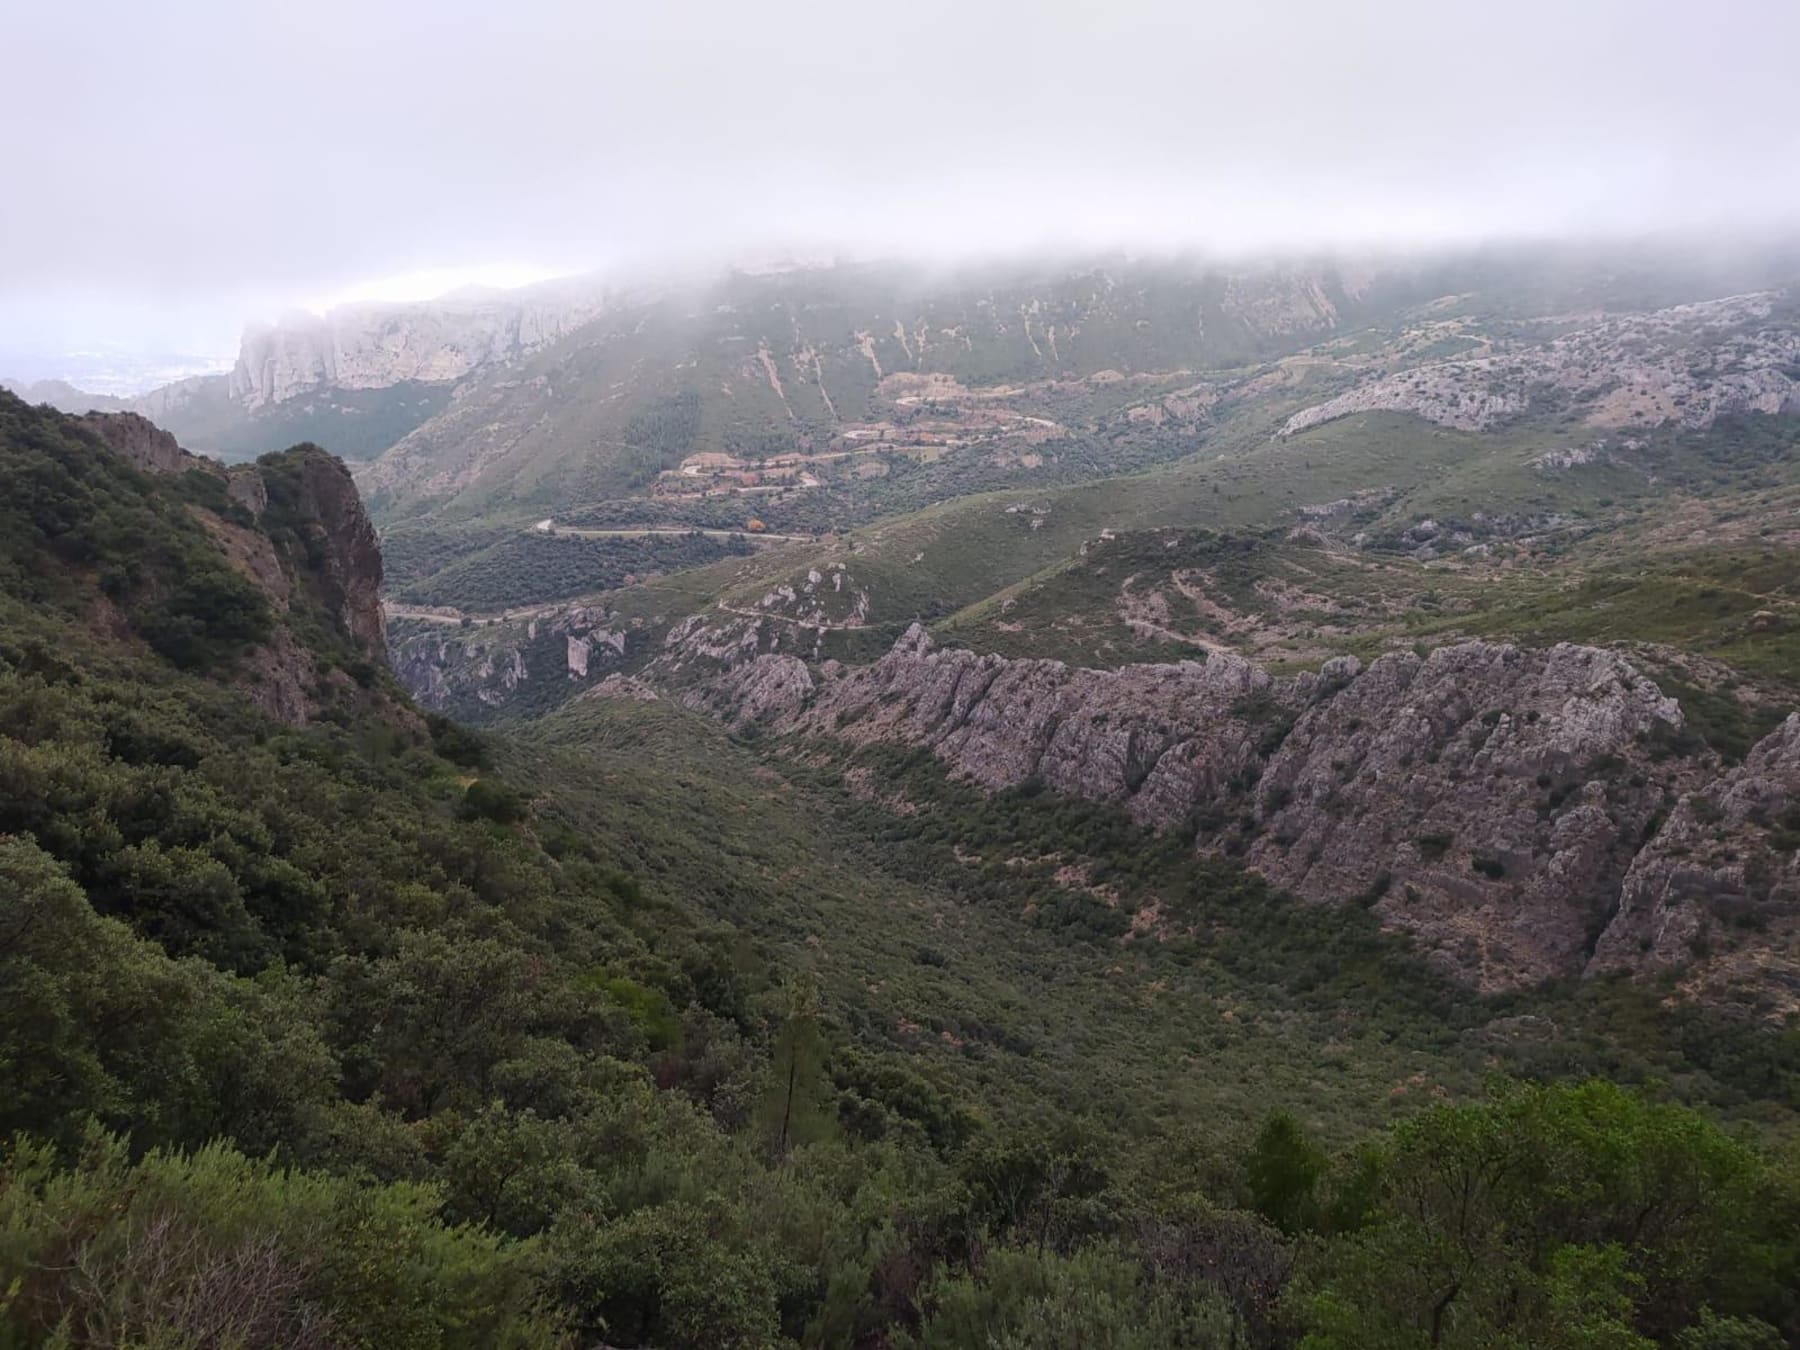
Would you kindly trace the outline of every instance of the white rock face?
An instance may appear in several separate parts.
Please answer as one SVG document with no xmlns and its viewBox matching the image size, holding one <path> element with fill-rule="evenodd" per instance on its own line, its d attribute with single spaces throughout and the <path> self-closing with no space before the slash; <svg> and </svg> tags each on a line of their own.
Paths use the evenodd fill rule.
<svg viewBox="0 0 1800 1350">
<path fill-rule="evenodd" d="M 220 386 L 230 379 L 226 375 L 199 375 L 188 377 L 160 387 L 130 400 L 130 408 L 155 421 L 178 415 L 191 406 L 203 401 L 209 396 L 216 397 Z"/>
<path fill-rule="evenodd" d="M 1711 757 L 1658 757 L 1657 739 L 1683 726 L 1681 706 L 1618 652 L 1566 644 L 1539 650 L 1485 642 L 1383 655 L 1365 668 L 1354 656 L 1328 661 L 1319 672 L 1276 678 L 1235 655 L 1214 653 L 1205 661 L 1092 670 L 937 646 L 917 624 L 880 661 L 854 670 L 809 668 L 793 654 L 758 651 L 754 620 L 744 630 L 749 644 L 693 621 L 673 631 L 649 678 L 721 664 L 723 672 L 687 689 L 682 702 L 731 722 L 846 741 L 927 747 L 958 776 L 995 791 L 1034 780 L 1056 793 L 1115 803 L 1146 826 L 1193 831 L 1200 851 L 1235 856 L 1279 886 L 1315 903 L 1363 902 L 1389 927 L 1411 933 L 1436 964 L 1475 987 L 1495 991 L 1585 972 L 1594 934 L 1604 928 L 1650 820 L 1713 767 Z M 1768 790 L 1756 799 L 1787 810 Z"/>
<path fill-rule="evenodd" d="M 479 369 L 519 358 L 565 334 L 595 316 L 603 305 L 602 293 L 592 284 L 454 296 L 418 304 L 375 304 L 338 307 L 323 316 L 296 314 L 274 326 L 255 327 L 245 333 L 229 385 L 231 397 L 252 408 L 278 403 L 325 385 L 351 389 L 380 389 L 407 381 L 448 382 Z"/>
<path fill-rule="evenodd" d="M 1791 413 L 1800 410 L 1800 386 L 1790 374 L 1800 356 L 1800 330 L 1776 306 L 1785 295 L 1766 293 L 1696 303 L 1645 313 L 1609 317 L 1543 344 L 1502 348 L 1494 355 L 1438 362 L 1384 374 L 1288 418 L 1281 434 L 1292 435 L 1344 416 L 1371 411 L 1410 412 L 1443 426 L 1470 431 L 1484 431 L 1526 412 L 1547 397 L 1567 399 L 1592 427 L 1645 428 L 1671 423 L 1702 431 L 1726 415 Z"/>
</svg>

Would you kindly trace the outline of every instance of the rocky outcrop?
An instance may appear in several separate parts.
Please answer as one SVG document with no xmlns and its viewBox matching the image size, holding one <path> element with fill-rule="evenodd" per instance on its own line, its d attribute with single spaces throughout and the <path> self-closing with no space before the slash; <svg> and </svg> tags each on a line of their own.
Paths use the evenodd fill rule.
<svg viewBox="0 0 1800 1350">
<path fill-rule="evenodd" d="M 386 664 L 385 621 L 380 597 L 383 569 L 379 543 L 346 467 L 334 457 L 309 445 L 262 464 L 225 467 L 191 455 L 185 459 L 225 478 L 227 495 L 250 519 L 191 507 L 237 570 L 264 591 L 281 622 L 267 643 L 243 656 L 233 681 L 269 716 L 292 725 L 306 725 L 327 701 L 376 702 L 398 721 L 412 718 L 383 697 L 362 689 L 340 666 L 341 653 L 324 654 L 305 645 L 291 619 L 298 609 L 337 627 L 361 657 Z M 283 530 L 272 534 L 262 526 L 270 511 L 273 484 Z"/>
<path fill-rule="evenodd" d="M 240 661 L 234 682 L 266 716 L 290 726 L 300 727 L 308 724 L 318 712 L 318 666 L 311 654 L 295 641 L 289 629 L 278 627 L 269 642 L 248 652 Z"/>
<path fill-rule="evenodd" d="M 1685 969 L 1715 997 L 1738 997 L 1732 987 L 1743 988 L 1767 1015 L 1800 1012 L 1800 714 L 1796 714 L 1752 749 L 1742 765 L 1682 796 L 1650 843 L 1636 856 L 1624 880 L 1617 915 L 1599 940 L 1592 966 L 1598 970 Z"/>
<path fill-rule="evenodd" d="M 416 304 L 342 306 L 323 315 L 299 314 L 246 332 L 229 383 L 229 396 L 252 409 L 289 400 L 323 385 L 349 389 L 379 389 L 410 381 L 444 383 L 523 356 L 572 330 L 598 312 L 600 301 L 594 288 L 565 286 L 514 293 L 481 293 Z"/>
<path fill-rule="evenodd" d="M 1511 371 L 1495 371 L 1493 362 L 1447 363 L 1417 375 L 1399 376 L 1365 385 L 1293 415 L 1282 427 L 1282 435 L 1294 435 L 1315 426 L 1361 412 L 1392 411 L 1411 413 L 1443 426 L 1464 430 L 1486 430 L 1525 412 L 1531 405 L 1531 392 L 1523 378 L 1509 378 Z"/>
<path fill-rule="evenodd" d="M 1800 413 L 1800 384 L 1793 376 L 1800 357 L 1800 329 L 1780 292 L 1736 297 L 1605 319 L 1551 341 L 1469 359 L 1435 362 L 1377 376 L 1334 398 L 1292 415 L 1281 430 L 1287 436 L 1354 413 L 1385 410 L 1411 413 L 1447 427 L 1481 432 L 1542 406 L 1574 405 L 1591 426 L 1614 428 L 1647 428 L 1668 423 L 1702 431 L 1724 415 Z"/>
<path fill-rule="evenodd" d="M 390 658 L 397 677 L 423 707 L 473 717 L 508 704 L 537 684 L 554 682 L 596 685 L 615 673 L 635 650 L 635 627 L 601 607 L 573 604 L 536 611 L 528 617 L 504 622 L 487 620 L 459 625 L 454 611 L 400 610 L 398 635 L 392 642 Z"/>
<path fill-rule="evenodd" d="M 258 468 L 254 464 L 234 467 L 229 472 L 227 493 L 231 500 L 246 510 L 252 517 L 260 519 L 267 508 L 268 498 L 267 484 Z"/>
<path fill-rule="evenodd" d="M 1800 716 L 1723 778 L 1712 753 L 1674 753 L 1684 719 L 1680 706 L 1621 653 L 1566 644 L 1535 650 L 1484 642 L 1385 656 L 1366 667 L 1345 656 L 1312 673 L 1278 679 L 1235 656 L 1101 671 L 938 648 L 917 625 L 874 665 L 849 671 L 830 661 L 815 670 L 792 654 L 758 652 L 756 630 L 688 621 L 650 671 L 674 679 L 712 668 L 683 699 L 732 723 L 803 735 L 928 747 L 956 773 L 993 790 L 1034 782 L 1061 793 L 1117 803 L 1145 825 L 1193 831 L 1198 849 L 1234 856 L 1307 901 L 1366 904 L 1389 926 L 1409 933 L 1454 976 L 1488 991 L 1612 969 L 1701 962 L 1721 914 L 1748 913 L 1750 927 L 1773 933 L 1800 913 Z M 1800 962 L 1761 940 L 1750 943 L 1757 980 L 1797 980 Z M 1671 921 L 1659 907 L 1701 893 L 1711 922 Z M 1692 836 L 1710 829 L 1719 847 L 1708 853 Z"/>
<path fill-rule="evenodd" d="M 73 422 L 139 469 L 156 475 L 195 471 L 217 477 L 235 510 L 213 510 L 191 500 L 185 508 L 206 530 L 232 567 L 265 594 L 278 621 L 268 640 L 236 662 L 230 677 L 269 717 L 302 726 L 316 715 L 322 700 L 342 695 L 358 702 L 381 702 L 399 720 L 413 717 L 379 693 L 362 691 L 346 668 L 343 651 L 314 651 L 301 636 L 323 619 L 340 630 L 359 658 L 386 661 L 384 612 L 379 594 L 384 574 L 379 542 L 349 473 L 341 461 L 314 446 L 302 446 L 255 463 L 229 466 L 186 452 L 170 433 L 135 412 L 89 413 Z M 275 500 L 282 529 L 264 527 Z M 296 626 L 296 612 L 305 612 L 311 623 Z"/>
<path fill-rule="evenodd" d="M 471 698 L 491 707 L 505 703 L 531 677 L 524 652 L 518 647 L 477 632 L 464 636 L 453 629 L 416 634 L 396 643 L 392 658 L 397 675 L 421 705 L 437 711 L 454 707 L 460 699 Z"/>
<path fill-rule="evenodd" d="M 214 403 L 228 394 L 230 378 L 227 374 L 203 374 L 183 378 L 132 398 L 129 402 L 130 409 L 159 422 L 178 417 L 189 409 L 202 404 Z"/>
<path fill-rule="evenodd" d="M 384 572 L 378 537 L 364 509 L 352 477 L 341 461 L 313 448 L 301 453 L 297 510 L 300 528 L 308 542 L 321 587 L 337 621 L 349 636 L 379 658 L 385 659 L 385 620 L 380 594 Z"/>
<path fill-rule="evenodd" d="M 580 700 L 611 700 L 633 702 L 659 702 L 660 696 L 652 686 L 635 678 L 614 673 L 577 696 Z"/>
<path fill-rule="evenodd" d="M 1507 987 L 1582 970 L 1595 937 L 1604 927 L 1642 833 L 1677 778 L 1647 752 L 1651 737 L 1681 726 L 1681 709 L 1617 653 L 1565 644 L 1543 652 L 1483 642 L 1434 650 L 1426 659 L 1409 653 L 1386 656 L 1307 709 L 1264 768 L 1256 789 L 1262 829 L 1245 854 L 1250 865 L 1289 890 L 1314 901 L 1362 898 L 1389 924 L 1418 934 L 1462 977 L 1483 988 Z"/>
<path fill-rule="evenodd" d="M 682 701 L 688 706 L 716 714 L 738 730 L 751 723 L 793 720 L 805 709 L 816 689 L 806 663 L 796 656 L 770 655 L 742 665 L 715 680 L 690 689 Z"/>
<path fill-rule="evenodd" d="M 145 472 L 172 473 L 201 463 L 197 457 L 187 455 L 171 434 L 136 412 L 90 412 L 78 419 L 81 425 L 98 435 L 111 449 Z"/>
<path fill-rule="evenodd" d="M 1255 757 L 1265 708 L 1281 717 L 1285 703 L 1300 698 L 1316 676 L 1279 687 L 1266 673 L 1235 656 L 1221 655 L 1207 662 L 1101 671 L 1072 668 L 1055 661 L 1017 661 L 936 647 L 916 624 L 880 662 L 826 682 L 802 705 L 765 694 L 761 702 L 785 727 L 864 741 L 882 740 L 926 745 L 986 788 L 1010 787 L 1034 779 L 1057 791 L 1121 803 L 1144 823 L 1165 827 L 1183 820 L 1200 801 L 1223 795 Z M 762 672 L 781 662 L 783 689 L 796 687 L 793 657 L 766 657 L 720 681 L 719 690 L 766 691 Z"/>
</svg>

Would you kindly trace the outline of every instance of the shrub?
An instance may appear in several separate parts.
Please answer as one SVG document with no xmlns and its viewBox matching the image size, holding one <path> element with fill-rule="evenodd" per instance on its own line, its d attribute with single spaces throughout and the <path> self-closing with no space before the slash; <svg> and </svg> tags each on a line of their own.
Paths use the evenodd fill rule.
<svg viewBox="0 0 1800 1350">
<path fill-rule="evenodd" d="M 522 820 L 526 813 L 526 806 L 519 794 L 503 784 L 490 779 L 477 779 L 465 788 L 461 808 L 462 815 L 468 819 L 483 819 L 502 824 L 509 824 Z"/>
<path fill-rule="evenodd" d="M 1432 832 L 1416 836 L 1414 841 L 1422 857 L 1428 861 L 1439 861 L 1448 851 L 1454 841 L 1454 836 L 1447 832 Z"/>
</svg>

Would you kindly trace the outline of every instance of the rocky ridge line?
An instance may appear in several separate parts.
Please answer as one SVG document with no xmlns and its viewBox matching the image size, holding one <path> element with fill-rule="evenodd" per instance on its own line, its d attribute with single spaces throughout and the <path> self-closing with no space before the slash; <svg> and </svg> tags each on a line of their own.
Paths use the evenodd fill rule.
<svg viewBox="0 0 1800 1350">
<path fill-rule="evenodd" d="M 520 357 L 550 343 L 593 317 L 602 306 L 596 287 L 566 287 L 515 294 L 480 294 L 412 304 L 343 305 L 321 316 L 294 314 L 276 325 L 247 329 L 229 380 L 229 395 L 250 409 L 286 401 L 323 385 L 349 389 L 379 389 L 410 381 L 445 383 Z"/>
<path fill-rule="evenodd" d="M 188 509 L 210 533 L 232 566 L 265 593 L 278 618 L 285 618 L 296 602 L 296 589 L 304 585 L 358 651 L 379 664 L 387 661 L 385 617 L 380 597 L 384 569 L 378 539 L 344 463 L 314 446 L 297 447 L 286 522 L 296 533 L 305 556 L 285 559 L 261 523 L 270 503 L 270 470 L 255 462 L 228 466 L 183 450 L 172 435 L 135 412 L 86 414 L 75 422 L 143 472 L 157 475 L 199 471 L 224 480 L 227 497 L 257 523 L 252 526 L 192 503 Z M 343 671 L 326 671 L 283 621 L 265 644 L 244 655 L 236 681 L 267 715 L 292 725 L 305 725 L 318 710 L 321 682 L 338 684 L 347 694 L 352 681 Z"/>
<path fill-rule="evenodd" d="M 1580 407 L 1589 425 L 1641 429 L 1670 423 L 1702 431 L 1724 415 L 1800 413 L 1800 383 L 1792 376 L 1800 357 L 1800 336 L 1784 293 L 1772 292 L 1678 306 L 1644 314 L 1612 317 L 1542 344 L 1469 359 L 1441 361 L 1382 375 L 1290 417 L 1280 431 L 1286 437 L 1351 414 L 1374 411 L 1408 412 L 1449 428 L 1486 431 L 1548 402 L 1565 399 Z"/>
<path fill-rule="evenodd" d="M 1800 1008 L 1800 853 L 1800 714 L 1756 747 L 1744 766 L 1726 771 L 1712 753 L 1682 751 L 1682 709 L 1620 653 L 1568 644 L 1536 650 L 1485 642 L 1383 656 L 1365 669 L 1353 656 L 1329 661 L 1320 672 L 1279 679 L 1235 656 L 1101 671 L 938 648 L 918 625 L 873 665 L 855 669 L 759 651 L 753 631 L 689 621 L 645 674 L 690 680 L 706 666 L 719 673 L 688 685 L 683 701 L 733 723 L 799 735 L 927 747 L 953 771 L 994 790 L 1034 781 L 1061 793 L 1118 804 L 1146 826 L 1193 831 L 1197 850 L 1234 856 L 1307 901 L 1366 904 L 1388 926 L 1408 932 L 1453 975 L 1487 992 L 1605 971 L 1686 970 L 1690 988 L 1770 1014 Z"/>
</svg>

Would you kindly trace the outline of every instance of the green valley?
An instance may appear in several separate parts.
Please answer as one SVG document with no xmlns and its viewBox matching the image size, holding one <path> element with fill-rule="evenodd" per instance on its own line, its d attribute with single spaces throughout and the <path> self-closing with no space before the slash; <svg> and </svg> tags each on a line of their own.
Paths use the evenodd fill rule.
<svg viewBox="0 0 1800 1350">
<path fill-rule="evenodd" d="M 0 1324 L 18 1345 L 1209 1346 L 1777 1346 L 1800 1334 L 1800 1073 L 1797 473 L 1786 297 L 1718 300 L 1629 278 L 1501 293 L 1520 265 L 1487 261 L 1369 281 L 1144 269 L 932 282 L 876 270 L 734 278 L 718 290 L 630 299 L 469 375 L 358 475 L 310 444 L 223 467 L 127 413 L 71 418 L 0 394 L 0 463 L 11 491 L 0 593 L 0 1113 Z"/>
</svg>

